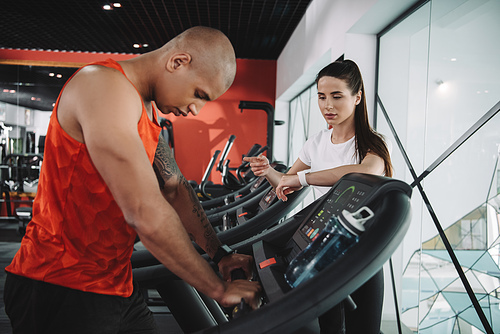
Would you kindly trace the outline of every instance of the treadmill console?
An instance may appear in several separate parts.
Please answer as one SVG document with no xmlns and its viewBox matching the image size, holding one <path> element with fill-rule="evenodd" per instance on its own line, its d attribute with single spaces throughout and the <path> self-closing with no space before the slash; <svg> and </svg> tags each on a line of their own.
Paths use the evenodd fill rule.
<svg viewBox="0 0 500 334">
<path fill-rule="evenodd" d="M 300 249 L 304 249 L 309 243 L 313 242 L 323 229 L 326 223 L 330 220 L 333 215 L 339 215 L 344 209 L 350 212 L 353 212 L 359 209 L 364 197 L 370 192 L 371 186 L 358 182 L 343 182 L 325 196 L 326 197 L 323 201 L 322 204 L 313 214 L 299 229 L 294 236 L 293 239 Z"/>
<path fill-rule="evenodd" d="M 258 278 L 266 293 L 265 301 L 270 302 L 279 298 L 292 288 L 285 281 L 284 274 L 290 261 L 311 243 L 321 232 L 332 216 L 338 215 L 344 210 L 354 212 L 364 206 L 369 207 L 377 215 L 376 207 L 380 198 L 390 191 L 396 190 L 411 196 L 411 189 L 406 183 L 389 178 L 381 177 L 364 176 L 364 174 L 352 174 L 345 176 L 334 185 L 330 191 L 311 205 L 315 205 L 314 209 L 299 223 L 295 232 L 285 245 L 278 245 L 269 243 L 264 240 L 260 240 L 252 245 Z M 365 226 L 369 229 L 372 219 Z"/>
<path fill-rule="evenodd" d="M 277 196 L 274 190 L 272 189 L 271 188 L 261 200 L 259 203 L 260 211 L 263 211 L 270 207 L 277 199 Z"/>
</svg>

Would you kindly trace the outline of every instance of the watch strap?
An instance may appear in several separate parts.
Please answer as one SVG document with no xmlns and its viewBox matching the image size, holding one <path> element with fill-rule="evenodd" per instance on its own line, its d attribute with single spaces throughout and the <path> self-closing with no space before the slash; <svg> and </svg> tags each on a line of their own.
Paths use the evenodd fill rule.
<svg viewBox="0 0 500 334">
<path fill-rule="evenodd" d="M 235 253 L 235 251 L 228 246 L 226 245 L 222 245 L 218 247 L 218 248 L 212 259 L 215 264 L 218 264 L 221 260 L 224 257 L 231 254 Z"/>
<path fill-rule="evenodd" d="M 306 179 L 306 173 L 307 175 L 309 171 L 305 170 L 304 170 L 297 172 L 297 174 L 300 184 L 304 187 L 309 186 L 309 185 Z"/>
</svg>

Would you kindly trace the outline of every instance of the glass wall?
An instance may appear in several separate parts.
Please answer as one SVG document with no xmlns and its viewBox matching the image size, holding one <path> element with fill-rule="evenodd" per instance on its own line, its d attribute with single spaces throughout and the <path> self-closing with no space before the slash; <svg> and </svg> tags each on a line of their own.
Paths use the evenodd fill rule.
<svg viewBox="0 0 500 334">
<path fill-rule="evenodd" d="M 403 245 L 403 267 L 400 302 L 403 323 L 413 331 L 421 333 L 500 333 L 500 254 L 499 242 L 500 214 L 499 157 L 500 135 L 500 60 L 498 56 L 500 35 L 500 0 L 431 0 L 419 4 L 412 13 L 393 24 L 379 36 L 379 60 L 377 120 L 378 131 L 388 134 L 393 129 L 392 141 L 401 141 L 402 149 L 393 149 L 395 176 L 415 186 L 412 201 L 413 215 L 412 224 Z"/>
<path fill-rule="evenodd" d="M 0 64 L 0 152 L 1 162 L 10 154 L 43 153 L 43 140 L 40 144 L 40 137 L 45 135 L 53 106 L 64 83 L 76 70 L 76 68 L 66 67 L 51 67 L 41 66 Z"/>
<path fill-rule="evenodd" d="M 45 138 L 53 106 L 64 83 L 76 70 L 76 68 L 64 67 L 55 67 L 7 64 L 0 64 L 0 185 L 2 192 L 0 200 L 0 217 L 7 221 L 15 219 L 15 209 L 21 206 L 31 205 L 37 192 L 39 173 L 43 158 L 45 143 Z M 19 232 L 23 235 L 24 229 L 20 227 Z"/>
</svg>

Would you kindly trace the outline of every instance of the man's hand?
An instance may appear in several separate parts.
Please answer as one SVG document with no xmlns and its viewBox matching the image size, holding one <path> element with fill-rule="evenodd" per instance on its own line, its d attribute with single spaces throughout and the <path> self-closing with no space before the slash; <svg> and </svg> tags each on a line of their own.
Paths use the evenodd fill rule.
<svg viewBox="0 0 500 334">
<path fill-rule="evenodd" d="M 236 269 L 243 269 L 247 278 L 247 279 L 251 279 L 252 275 L 252 269 L 253 259 L 251 256 L 242 254 L 230 254 L 232 255 L 225 256 L 221 259 L 218 265 L 219 271 L 222 275 L 224 281 L 231 281 L 231 272 Z"/>
<path fill-rule="evenodd" d="M 236 280 L 232 282 L 224 282 L 225 286 L 225 292 L 221 299 L 217 301 L 224 307 L 229 307 L 234 306 L 240 303 L 242 297 L 245 301 L 253 309 L 257 309 L 261 304 L 261 293 L 262 289 L 260 284 L 254 281 L 240 280 Z"/>
<path fill-rule="evenodd" d="M 297 175 L 283 175 L 277 187 L 276 188 L 276 193 L 278 198 L 283 201 L 287 201 L 287 195 L 302 188 L 302 185 L 301 185 Z"/>
<path fill-rule="evenodd" d="M 252 269 L 253 259 L 251 256 L 235 253 L 222 258 L 218 265 L 220 273 L 222 274 L 226 289 L 225 294 L 219 302 L 222 306 L 227 307 L 233 306 L 237 304 L 244 298 L 246 303 L 254 309 L 258 308 L 260 304 L 261 291 L 262 289 L 259 283 L 241 279 L 231 280 L 231 272 L 236 269 L 243 269 L 248 280 L 252 275 Z"/>
</svg>

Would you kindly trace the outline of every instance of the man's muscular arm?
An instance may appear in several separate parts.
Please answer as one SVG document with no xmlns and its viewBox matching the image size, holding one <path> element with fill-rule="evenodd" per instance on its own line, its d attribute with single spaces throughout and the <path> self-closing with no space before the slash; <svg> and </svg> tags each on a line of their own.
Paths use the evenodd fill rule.
<svg viewBox="0 0 500 334">
<path fill-rule="evenodd" d="M 164 138 L 160 135 L 153 166 L 159 183 L 160 189 L 164 197 L 177 212 L 191 239 L 204 249 L 207 254 L 212 258 L 221 244 L 216 235 L 192 187 L 181 173 L 176 163 L 171 150 Z"/>
</svg>

